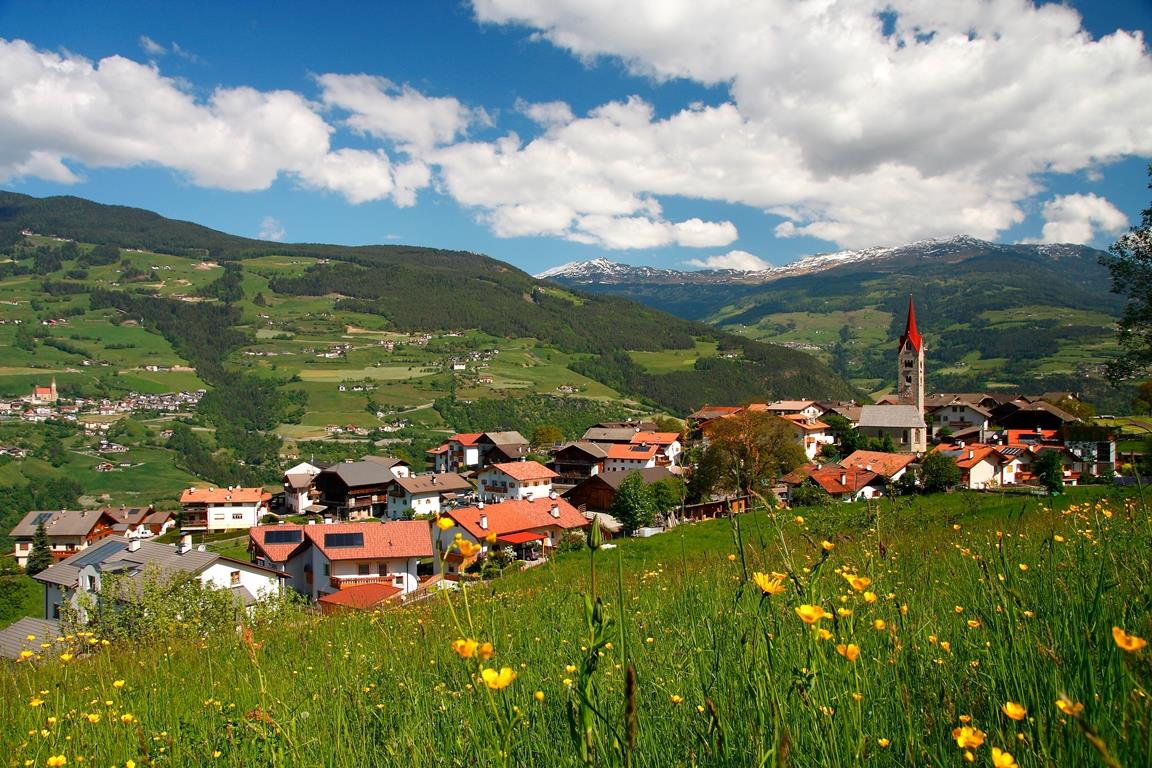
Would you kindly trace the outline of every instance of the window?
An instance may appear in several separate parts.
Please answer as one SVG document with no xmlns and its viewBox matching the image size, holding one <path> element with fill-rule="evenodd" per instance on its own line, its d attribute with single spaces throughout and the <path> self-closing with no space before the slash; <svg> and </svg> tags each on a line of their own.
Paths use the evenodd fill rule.
<svg viewBox="0 0 1152 768">
<path fill-rule="evenodd" d="M 233 520 L 243 520 L 245 516 L 243 512 L 235 512 L 231 514 Z"/>
<path fill-rule="evenodd" d="M 358 566 L 358 575 L 365 576 L 370 574 L 370 568 L 369 564 L 365 563 L 359 563 Z"/>
<path fill-rule="evenodd" d="M 405 580 L 403 575 L 397 575 L 399 576 L 394 576 L 392 580 L 393 586 L 400 587 L 404 587 Z"/>
<path fill-rule="evenodd" d="M 96 591 L 96 580 L 94 575 L 88 575 L 86 578 L 87 590 L 91 592 Z"/>
<path fill-rule="evenodd" d="M 241 581 L 241 572 L 237 570 L 238 571 L 232 571 L 230 575 L 230 582 L 231 586 L 236 586 L 240 585 Z"/>
<path fill-rule="evenodd" d="M 331 575 L 330 572 L 330 565 L 329 563 L 325 563 L 323 568 L 323 572 L 325 577 L 329 577 Z"/>
<path fill-rule="evenodd" d="M 22 551 L 26 551 L 30 550 L 31 544 L 28 542 L 22 542 L 18 544 L 18 550 Z"/>
<path fill-rule="evenodd" d="M 222 513 L 214 513 L 213 516 L 213 520 L 218 521 L 222 521 L 225 519 L 225 515 Z"/>
<path fill-rule="evenodd" d="M 56 619 L 60 619 L 60 603 L 54 603 L 52 607 L 52 618 Z"/>
</svg>

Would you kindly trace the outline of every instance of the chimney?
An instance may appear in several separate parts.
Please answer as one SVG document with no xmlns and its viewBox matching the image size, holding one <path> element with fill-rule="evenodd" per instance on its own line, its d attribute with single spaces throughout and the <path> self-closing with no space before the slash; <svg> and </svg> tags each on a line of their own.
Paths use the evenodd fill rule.
<svg viewBox="0 0 1152 768">
<path fill-rule="evenodd" d="M 128 541 L 127 550 L 130 552 L 135 552 L 139 550 L 140 546 L 140 540 L 135 538 Z"/>
<path fill-rule="evenodd" d="M 479 526 L 481 529 L 488 530 L 488 518 L 486 512 L 481 512 L 479 519 Z"/>
<path fill-rule="evenodd" d="M 554 503 L 551 507 L 550 513 L 553 518 L 559 519 L 560 515 L 560 509 L 559 505 Z"/>
<path fill-rule="evenodd" d="M 435 475 L 431 475 L 431 482 L 432 486 L 437 484 L 437 479 Z"/>
<path fill-rule="evenodd" d="M 846 486 L 847 484 L 847 473 L 842 471 L 840 474 L 840 484 Z"/>
<path fill-rule="evenodd" d="M 974 450 L 969 450 L 968 453 L 968 459 L 970 460 L 974 459 Z"/>
<path fill-rule="evenodd" d="M 177 554 L 183 554 L 190 551 L 192 547 L 192 534 L 183 534 L 177 549 Z"/>
</svg>

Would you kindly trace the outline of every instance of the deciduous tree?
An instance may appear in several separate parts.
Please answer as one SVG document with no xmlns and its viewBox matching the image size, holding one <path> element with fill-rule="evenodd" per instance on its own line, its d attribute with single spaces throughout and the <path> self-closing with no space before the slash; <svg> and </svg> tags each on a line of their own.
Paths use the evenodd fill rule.
<svg viewBox="0 0 1152 768">
<path fill-rule="evenodd" d="M 651 490 L 640 473 L 635 471 L 626 477 L 617 490 L 611 510 L 612 515 L 622 524 L 625 530 L 629 534 L 638 529 L 652 524 L 656 514 L 656 508 Z"/>
<path fill-rule="evenodd" d="M 769 413 L 754 411 L 711 422 L 707 431 L 708 446 L 703 461 L 716 475 L 716 488 L 727 491 L 736 491 L 743 494 L 761 493 L 765 482 L 779 477 L 803 463 L 806 458 L 804 451 L 796 441 L 793 429 L 785 420 Z"/>
<path fill-rule="evenodd" d="M 1114 380 L 1126 379 L 1152 370 L 1152 205 L 1142 212 L 1141 223 L 1117 240 L 1109 249 L 1109 254 L 1100 258 L 1111 274 L 1113 292 L 1127 296 L 1127 302 L 1118 328 L 1119 341 L 1124 353 L 1108 364 L 1108 375 Z M 1152 163 L 1148 171 L 1152 177 Z"/>
<path fill-rule="evenodd" d="M 939 451 L 932 451 L 924 456 L 920 465 L 921 486 L 925 492 L 936 492 L 946 490 L 958 484 L 962 477 L 961 471 L 953 458 Z"/>
</svg>

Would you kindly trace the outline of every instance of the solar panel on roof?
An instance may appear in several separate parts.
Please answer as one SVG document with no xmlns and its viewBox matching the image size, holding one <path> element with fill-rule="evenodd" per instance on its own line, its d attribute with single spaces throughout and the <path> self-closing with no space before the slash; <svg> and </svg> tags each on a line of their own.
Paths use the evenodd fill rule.
<svg viewBox="0 0 1152 768">
<path fill-rule="evenodd" d="M 43 523 L 47 523 L 54 513 L 50 512 L 40 512 L 33 521 L 32 525 L 39 525 Z"/>
<path fill-rule="evenodd" d="M 127 542 L 121 541 L 108 541 L 94 547 L 80 555 L 70 562 L 69 565 L 80 568 L 97 563 L 127 548 Z"/>
<path fill-rule="evenodd" d="M 354 533 L 326 533 L 324 537 L 324 546 L 329 548 L 348 547 L 359 547 L 364 545 L 363 532 L 356 532 Z"/>
<path fill-rule="evenodd" d="M 289 530 L 271 530 L 265 532 L 264 539 L 264 544 L 275 544 L 298 543 L 302 542 L 302 531 L 298 529 L 293 529 Z"/>
</svg>

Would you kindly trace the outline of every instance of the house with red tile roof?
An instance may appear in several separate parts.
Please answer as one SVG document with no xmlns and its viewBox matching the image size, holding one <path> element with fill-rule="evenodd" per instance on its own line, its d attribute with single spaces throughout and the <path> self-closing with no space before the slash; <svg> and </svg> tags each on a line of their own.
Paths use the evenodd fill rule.
<svg viewBox="0 0 1152 768">
<path fill-rule="evenodd" d="M 249 530 L 249 551 L 256 564 L 282 571 L 287 574 L 292 588 L 314 600 L 351 586 L 370 584 L 390 585 L 405 594 L 418 588 L 418 563 L 433 557 L 432 535 L 428 521 L 391 521 L 385 522 L 335 523 L 324 524 L 259 526 Z"/>
<path fill-rule="evenodd" d="M 779 417 L 792 429 L 796 441 L 803 449 L 809 461 L 815 459 L 824 446 L 835 442 L 835 438 L 828 424 L 816 418 L 801 413 L 783 415 Z"/>
<path fill-rule="evenodd" d="M 979 444 L 961 444 L 955 445 L 937 445 L 933 450 L 952 458 L 961 472 L 961 484 L 968 489 L 984 489 L 998 487 L 1001 483 L 1004 458 L 996 447 Z"/>
<path fill-rule="evenodd" d="M 789 490 L 789 497 L 794 492 L 795 488 L 805 483 L 814 483 L 834 498 L 845 502 L 874 498 L 884 494 L 886 485 L 884 477 L 877 472 L 858 467 L 847 467 L 836 464 L 821 465 L 809 464 L 795 470 L 783 478 L 782 482 Z"/>
<path fill-rule="evenodd" d="M 612 445 L 608 446 L 605 464 L 605 471 L 620 471 L 646 469 L 655 467 L 659 464 L 657 458 L 660 453 L 660 446 L 646 443 L 623 445 Z"/>
<path fill-rule="evenodd" d="M 433 470 L 438 473 L 451 471 L 456 472 L 465 469 L 479 467 L 481 463 L 481 448 L 478 442 L 484 433 L 460 433 L 451 436 L 446 442 L 434 449 L 428 451 L 429 458 L 433 463 Z"/>
<path fill-rule="evenodd" d="M 553 492 L 552 482 L 558 476 L 556 472 L 535 461 L 517 461 L 489 465 L 478 474 L 478 493 L 487 502 L 495 502 L 512 499 L 544 498 Z"/>
<path fill-rule="evenodd" d="M 259 524 L 262 516 L 268 513 L 271 494 L 259 487 L 248 488 L 236 486 L 221 488 L 188 488 L 182 493 L 180 501 L 183 508 L 181 519 L 181 531 L 186 532 L 204 531 L 209 532 L 243 529 Z"/>
<path fill-rule="evenodd" d="M 677 464 L 677 459 L 682 452 L 682 446 L 680 440 L 680 434 L 676 432 L 664 432 L 642 431 L 635 434 L 630 440 L 630 445 L 653 445 L 657 447 L 657 466 L 673 466 Z"/>
<path fill-rule="evenodd" d="M 894 482 L 899 480 L 916 460 L 916 455 L 905 453 L 893 453 L 865 450 L 857 450 L 839 462 L 840 466 L 862 469 L 879 474 L 888 482 Z"/>
<path fill-rule="evenodd" d="M 374 611 L 398 601 L 403 593 L 401 589 L 390 584 L 365 584 L 350 586 L 319 598 L 317 602 L 323 616 L 337 615 L 342 613 Z"/>
<path fill-rule="evenodd" d="M 493 504 L 483 504 L 455 509 L 446 514 L 457 524 L 444 532 L 436 528 L 441 549 L 449 548 L 458 534 L 471 543 L 481 545 L 481 555 L 485 554 L 490 546 L 514 548 L 519 558 L 526 559 L 533 553 L 547 554 L 553 550 L 566 533 L 581 530 L 590 525 L 589 519 L 563 498 L 544 497 L 531 500 L 509 500 Z M 448 559 L 449 574 L 459 561 Z"/>
</svg>

